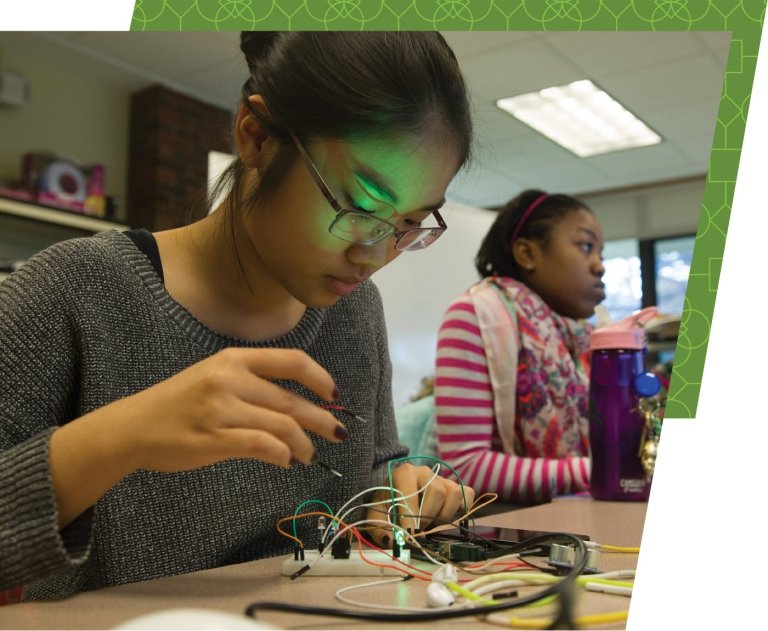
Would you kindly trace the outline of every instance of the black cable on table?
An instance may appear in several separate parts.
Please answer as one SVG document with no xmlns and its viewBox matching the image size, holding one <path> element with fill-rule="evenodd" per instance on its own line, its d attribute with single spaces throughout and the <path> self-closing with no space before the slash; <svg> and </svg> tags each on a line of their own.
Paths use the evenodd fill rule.
<svg viewBox="0 0 768 631">
<path fill-rule="evenodd" d="M 586 568 L 587 560 L 587 551 L 583 539 L 568 533 L 547 533 L 510 547 L 510 552 L 519 552 L 531 547 L 545 543 L 562 542 L 575 543 L 578 553 L 576 557 L 578 561 L 567 575 L 559 582 L 531 595 L 490 605 L 472 606 L 435 611 L 392 613 L 372 612 L 328 607 L 324 607 L 267 601 L 250 603 L 244 612 L 247 616 L 255 618 L 258 612 L 272 610 L 322 616 L 328 616 L 386 622 L 413 622 L 436 621 L 469 616 L 479 616 L 515 608 L 535 602 L 552 595 L 557 595 L 563 598 L 557 618 L 553 622 L 558 624 L 564 620 L 570 620 L 571 599 L 569 594 L 572 590 L 576 579 Z"/>
</svg>

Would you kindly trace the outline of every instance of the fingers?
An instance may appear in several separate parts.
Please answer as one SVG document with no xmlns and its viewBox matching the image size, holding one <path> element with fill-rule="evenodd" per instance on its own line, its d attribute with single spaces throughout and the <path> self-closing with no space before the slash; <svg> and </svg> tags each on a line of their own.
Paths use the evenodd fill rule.
<svg viewBox="0 0 768 631">
<path fill-rule="evenodd" d="M 218 437 L 222 441 L 222 447 L 233 449 L 230 456 L 256 458 L 287 468 L 294 460 L 307 464 L 311 462 L 314 451 L 313 444 L 303 429 L 292 416 L 266 408 L 258 408 L 236 400 L 229 409 L 229 421 L 220 428 Z"/>
<path fill-rule="evenodd" d="M 427 469 L 427 473 L 432 474 L 426 467 L 415 467 L 409 463 L 405 463 L 395 469 L 392 475 L 392 485 L 400 491 L 402 495 L 396 493 L 396 497 L 404 497 L 400 502 L 406 506 L 398 509 L 399 525 L 414 534 L 419 526 L 420 502 L 419 489 L 428 481 L 429 477 L 424 478 L 421 474 L 423 469 Z"/>
<path fill-rule="evenodd" d="M 388 512 L 392 504 L 391 495 L 388 491 L 375 493 L 373 501 L 378 504 L 369 508 L 366 513 L 366 520 L 376 524 L 367 530 L 367 536 L 376 544 L 385 549 L 391 548 L 394 541 L 394 533 L 392 528 L 382 523 L 376 522 L 390 522 L 395 518 L 390 516 L 391 512 Z M 395 493 L 395 502 L 397 502 L 398 493 Z"/>
<path fill-rule="evenodd" d="M 237 418 L 225 418 L 224 422 L 233 426 L 251 426 L 269 430 L 260 423 L 275 419 L 267 411 L 278 412 L 292 426 L 293 446 L 298 447 L 298 429 L 308 430 L 332 442 L 339 442 L 348 437 L 347 429 L 333 414 L 312 403 L 296 393 L 272 383 L 267 379 L 289 379 L 302 384 L 326 400 L 334 400 L 337 394 L 334 381 L 324 369 L 307 355 L 300 351 L 284 349 L 253 349 L 231 348 L 220 352 L 211 358 L 206 378 L 209 397 L 215 399 L 230 394 L 251 406 L 263 416 L 244 414 Z M 306 448 L 296 448 L 294 456 L 306 463 L 312 454 L 306 450 L 310 444 L 307 438 L 303 443 Z M 271 423 L 272 427 L 277 431 L 280 423 Z"/>
<path fill-rule="evenodd" d="M 463 493 L 461 486 L 455 482 L 443 478 L 439 478 L 424 491 L 424 499 L 421 510 L 422 517 L 421 522 L 421 529 L 424 530 L 431 525 L 439 525 L 454 521 L 456 517 L 465 513 L 465 498 L 467 510 L 474 501 L 474 489 L 465 486 Z"/>
<path fill-rule="evenodd" d="M 232 457 L 252 457 L 285 467 L 296 461 L 310 464 L 314 450 L 308 431 L 336 444 L 348 437 L 349 431 L 330 412 L 299 395 L 270 381 L 274 379 L 292 380 L 305 386 L 324 400 L 334 400 L 337 394 L 335 384 L 330 375 L 304 352 L 293 350 L 228 348 L 187 368 L 170 378 L 131 396 L 129 409 L 116 412 L 114 417 L 126 419 L 125 427 L 136 453 L 134 467 L 161 470 L 186 470 Z"/>
<path fill-rule="evenodd" d="M 348 437 L 349 433 L 346 427 L 330 412 L 314 404 L 297 394 L 268 381 L 258 378 L 251 380 L 243 381 L 237 391 L 242 400 L 260 410 L 271 410 L 279 413 L 285 419 L 290 419 L 295 428 L 310 431 L 332 442 L 338 443 Z M 254 423 L 259 421 L 259 417 L 253 417 Z"/>
<path fill-rule="evenodd" d="M 417 530 L 425 531 L 432 525 L 439 525 L 452 522 L 466 511 L 474 501 L 475 494 L 473 489 L 467 486 L 463 487 L 454 481 L 437 476 L 429 467 L 417 467 L 404 463 L 393 472 L 392 486 L 396 489 L 394 496 L 397 507 L 397 522 L 392 514 L 392 493 L 385 491 L 377 492 L 373 500 L 381 503 L 367 510 L 367 519 L 380 521 L 387 520 L 414 534 Z M 392 546 L 393 529 L 382 525 L 374 527 L 369 534 L 374 541 L 385 548 Z"/>
<path fill-rule="evenodd" d="M 303 351 L 292 349 L 252 349 L 232 348 L 221 352 L 226 353 L 232 352 L 238 355 L 242 355 L 245 364 L 253 374 L 269 379 L 289 379 L 299 382 L 323 399 L 330 402 L 335 400 L 338 396 L 335 384 L 329 373 Z"/>
</svg>

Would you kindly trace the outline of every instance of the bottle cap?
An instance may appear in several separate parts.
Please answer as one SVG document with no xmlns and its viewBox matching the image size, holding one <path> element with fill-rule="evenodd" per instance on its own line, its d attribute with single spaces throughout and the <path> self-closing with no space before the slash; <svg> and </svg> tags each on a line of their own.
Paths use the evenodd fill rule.
<svg viewBox="0 0 768 631">
<path fill-rule="evenodd" d="M 661 385 L 659 377 L 655 374 L 651 372 L 643 372 L 635 377 L 634 382 L 635 390 L 638 396 L 645 398 L 653 397 L 660 391 Z"/>
<path fill-rule="evenodd" d="M 645 334 L 644 325 L 657 315 L 658 307 L 647 307 L 611 324 L 602 327 L 593 331 L 591 337 L 590 350 L 611 349 L 626 349 L 643 350 L 645 343 Z"/>
</svg>

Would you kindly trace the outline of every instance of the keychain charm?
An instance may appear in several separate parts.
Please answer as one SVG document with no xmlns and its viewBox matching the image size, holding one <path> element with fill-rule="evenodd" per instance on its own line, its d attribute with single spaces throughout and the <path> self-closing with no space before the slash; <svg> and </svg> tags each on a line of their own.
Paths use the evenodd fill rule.
<svg viewBox="0 0 768 631">
<path fill-rule="evenodd" d="M 640 442 L 638 454 L 647 479 L 650 481 L 653 476 L 661 431 L 662 421 L 661 417 L 658 413 L 660 406 L 659 398 L 653 397 L 651 398 L 641 398 L 638 404 L 638 411 L 643 416 L 644 422 Z"/>
</svg>

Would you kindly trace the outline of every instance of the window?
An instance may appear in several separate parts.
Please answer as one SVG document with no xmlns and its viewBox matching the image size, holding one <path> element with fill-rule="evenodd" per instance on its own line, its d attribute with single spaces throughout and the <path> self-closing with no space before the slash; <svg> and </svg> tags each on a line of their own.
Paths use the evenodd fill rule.
<svg viewBox="0 0 768 631">
<path fill-rule="evenodd" d="M 692 257 L 695 238 L 693 235 L 679 238 L 661 239 L 654 242 L 655 279 L 656 303 L 662 313 L 673 314 L 682 313 Z"/>
<path fill-rule="evenodd" d="M 605 267 L 606 300 L 602 303 L 613 320 L 618 320 L 645 306 L 657 306 L 662 314 L 672 315 L 682 313 L 695 240 L 695 235 L 644 240 L 630 239 L 609 241 L 605 243 L 603 255 Z"/>
<path fill-rule="evenodd" d="M 602 304 L 608 311 L 612 320 L 618 320 L 641 308 L 642 294 L 641 269 L 638 247 L 638 242 L 635 238 L 606 242 L 604 246 L 603 255 L 605 270 L 603 280 L 606 286 L 606 299 Z"/>
</svg>

